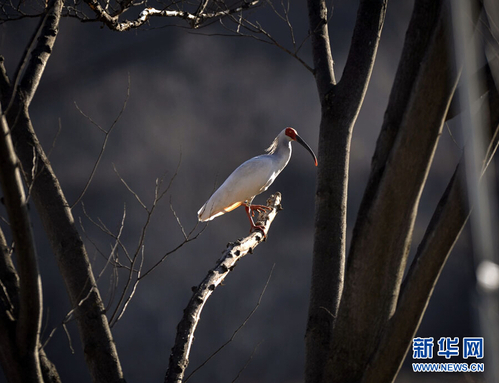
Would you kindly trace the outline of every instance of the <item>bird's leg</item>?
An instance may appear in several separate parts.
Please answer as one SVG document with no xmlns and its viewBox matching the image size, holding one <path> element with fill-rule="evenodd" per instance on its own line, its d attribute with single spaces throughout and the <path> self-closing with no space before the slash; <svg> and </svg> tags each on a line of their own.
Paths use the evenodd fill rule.
<svg viewBox="0 0 499 383">
<path fill-rule="evenodd" d="M 260 230 L 263 234 L 265 239 L 266 235 L 264 226 L 259 225 L 255 225 L 255 224 L 252 217 L 254 214 L 253 210 L 261 211 L 268 210 L 272 210 L 272 209 L 266 206 L 260 205 L 251 205 L 245 204 L 245 210 L 250 221 L 251 226 L 250 233 L 255 230 Z"/>
</svg>

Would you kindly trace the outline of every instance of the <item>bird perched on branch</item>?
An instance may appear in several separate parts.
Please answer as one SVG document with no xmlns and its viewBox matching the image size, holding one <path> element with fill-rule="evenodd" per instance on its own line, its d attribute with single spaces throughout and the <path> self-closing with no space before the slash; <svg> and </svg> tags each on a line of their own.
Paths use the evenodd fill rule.
<svg viewBox="0 0 499 383">
<path fill-rule="evenodd" d="M 251 204 L 255 196 L 267 190 L 288 163 L 292 153 L 291 142 L 295 141 L 302 145 L 313 157 L 316 167 L 317 165 L 317 159 L 314 153 L 307 143 L 299 136 L 295 129 L 288 127 L 280 132 L 271 145 L 267 150 L 265 154 L 254 157 L 240 165 L 213 194 L 198 212 L 198 217 L 199 221 L 209 221 L 244 204 L 251 226 L 251 230 L 257 229 L 264 230 L 261 226 L 256 226 L 253 220 L 254 211 L 261 211 L 269 209 L 268 206 Z"/>
</svg>

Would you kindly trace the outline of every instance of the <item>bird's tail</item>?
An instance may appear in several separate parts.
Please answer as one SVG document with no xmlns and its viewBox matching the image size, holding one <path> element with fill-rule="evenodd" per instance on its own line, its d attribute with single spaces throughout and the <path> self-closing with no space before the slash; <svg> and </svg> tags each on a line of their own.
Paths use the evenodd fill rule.
<svg viewBox="0 0 499 383">
<path fill-rule="evenodd" d="M 204 222 L 210 220 L 209 213 L 206 209 L 207 203 L 205 203 L 200 209 L 197 213 L 198 215 L 198 220 L 202 222 Z"/>
<path fill-rule="evenodd" d="M 211 199 L 205 203 L 198 212 L 198 219 L 202 222 L 209 221 L 217 217 L 233 210 L 242 205 L 242 202 L 236 202 L 229 206 L 225 207 L 221 209 L 215 209 L 212 202 L 210 204 Z"/>
</svg>

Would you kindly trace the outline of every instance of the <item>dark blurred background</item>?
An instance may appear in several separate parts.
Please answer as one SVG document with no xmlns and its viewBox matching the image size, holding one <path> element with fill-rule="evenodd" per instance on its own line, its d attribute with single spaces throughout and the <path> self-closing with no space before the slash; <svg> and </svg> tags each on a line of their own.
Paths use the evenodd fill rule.
<svg viewBox="0 0 499 383">
<path fill-rule="evenodd" d="M 293 126 L 316 152 L 320 111 L 314 77 L 299 62 L 276 47 L 251 38 L 211 36 L 226 31 L 217 24 L 197 31 L 165 26 L 167 21 L 155 20 L 153 24 L 131 32 L 117 34 L 98 24 L 63 18 L 57 43 L 31 107 L 33 124 L 47 153 L 55 142 L 50 159 L 70 203 L 74 202 L 84 187 L 100 151 L 104 134 L 79 112 L 75 105 L 104 129 L 109 129 L 123 106 L 130 77 L 130 96 L 125 110 L 111 134 L 104 155 L 90 187 L 82 199 L 87 215 L 117 233 L 126 206 L 126 217 L 122 240 L 131 253 L 135 251 L 147 214 L 116 174 L 113 167 L 148 207 L 152 204 L 156 179 L 163 178 L 166 186 L 181 163 L 168 194 L 161 201 L 148 228 L 144 251 L 144 270 L 150 267 L 184 238 L 170 207 L 170 201 L 186 232 L 197 225 L 197 212 L 213 191 L 242 161 L 262 153 L 285 126 Z M 242 260 L 208 302 L 202 314 L 191 353 L 190 370 L 204 361 L 235 332 L 257 303 L 273 267 L 272 275 L 257 311 L 229 345 L 189 380 L 193 382 L 232 382 L 240 372 L 238 382 L 299 382 L 303 380 L 305 327 L 307 317 L 313 234 L 314 197 L 316 172 L 308 152 L 295 145 L 292 160 L 270 189 L 254 201 L 263 203 L 272 192 L 281 191 L 284 209 L 273 223 L 267 241 Z M 191 294 L 191 286 L 197 285 L 216 262 L 227 243 L 248 234 L 249 224 L 242 208 L 213 220 L 198 239 L 180 248 L 141 282 L 127 310 L 113 330 L 127 382 L 161 382 L 164 376 L 176 326 Z M 351 231 L 370 170 L 370 162 L 380 129 L 412 8 L 412 1 L 389 2 L 387 17 L 371 82 L 355 128 L 351 150 L 348 223 Z M 477 335 L 469 234 L 464 231 L 439 280 L 418 335 L 459 337 Z M 70 308 L 63 283 L 36 212 L 32 209 L 44 294 L 43 340 L 56 328 L 45 349 L 66 382 L 89 382 L 74 321 L 68 324 L 74 355 L 61 324 Z M 445 128 L 421 202 L 413 244 L 415 249 L 462 152 L 452 121 Z M 357 2 L 341 1 L 334 4 L 330 33 L 337 80 L 341 76 L 356 15 Z M 13 74 L 37 22 L 30 19 L 0 24 L 0 53 L 4 56 L 9 76 Z M 72 210 L 82 230 L 97 277 L 104 267 L 114 241 L 93 224 L 79 205 Z M 417 374 L 404 367 L 397 382 L 482 382 L 481 374 Z M 109 265 L 98 281 L 105 302 L 113 309 L 128 277 L 126 270 L 119 270 L 118 288 Z M 283 45 L 291 47 L 288 27 L 265 6 L 252 15 Z M 292 2 L 290 14 L 298 43 L 304 39 L 308 30 L 305 2 Z M 299 55 L 312 66 L 309 45 L 306 41 Z M 413 361 L 410 351 L 405 365 Z"/>
</svg>

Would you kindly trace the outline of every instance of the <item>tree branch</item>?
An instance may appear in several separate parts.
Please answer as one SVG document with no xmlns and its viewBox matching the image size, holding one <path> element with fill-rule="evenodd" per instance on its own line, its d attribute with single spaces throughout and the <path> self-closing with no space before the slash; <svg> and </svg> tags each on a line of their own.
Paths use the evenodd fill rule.
<svg viewBox="0 0 499 383">
<path fill-rule="evenodd" d="M 280 43 L 268 32 L 261 26 L 259 22 L 252 22 L 241 17 L 237 18 L 234 16 L 230 16 L 230 18 L 237 26 L 236 30 L 227 27 L 221 21 L 221 25 L 234 34 L 204 34 L 207 35 L 219 35 L 231 37 L 235 36 L 248 37 L 252 38 L 260 42 L 274 45 L 301 63 L 309 72 L 314 73 L 314 71 L 301 57 L 297 56 L 301 46 L 297 48 L 294 40 L 292 40 L 294 48 L 293 52 Z M 249 31 L 249 34 L 242 33 L 241 28 Z M 292 29 L 289 19 L 286 24 Z M 261 38 L 256 35 L 261 34 L 266 38 Z M 280 16 L 276 10 L 273 11 L 279 16 Z M 307 36 L 304 41 L 308 38 Z"/>
<path fill-rule="evenodd" d="M 360 2 L 355 26 L 349 52 L 342 77 L 338 85 L 339 88 L 338 93 L 347 93 L 351 99 L 355 100 L 350 108 L 353 115 L 348 117 L 355 120 L 361 106 L 370 81 L 371 74 L 373 69 L 381 35 L 384 24 L 387 7 L 387 0 L 382 0 L 370 1 L 369 0 Z"/>
<path fill-rule="evenodd" d="M 227 340 L 219 347 L 202 363 L 197 367 L 189 374 L 185 380 L 186 383 L 195 373 L 201 369 L 213 358 L 221 351 L 230 343 L 234 340 L 239 331 L 243 329 L 260 306 L 262 300 L 270 281 L 275 265 L 275 263 L 272 267 L 269 275 L 262 291 L 256 304 L 241 324 L 234 331 L 229 339 Z"/>
<path fill-rule="evenodd" d="M 2 310 L 0 313 L 0 343 L 3 347 L 0 347 L 0 364 L 1 362 L 3 372 L 8 381 L 14 383 L 23 383 L 23 369 L 19 360 L 19 355 L 17 352 L 17 346 L 15 336 L 15 322 L 11 316 L 7 314 L 7 312 Z"/>
<path fill-rule="evenodd" d="M 39 25 L 25 54 L 25 58 L 27 65 L 23 74 L 24 63 L 20 65 L 12 91 L 11 102 L 15 99 L 15 93 L 18 91 L 28 108 L 39 84 L 42 75 L 53 48 L 58 31 L 59 23 L 63 4 L 63 0 L 51 0 L 47 5 L 46 12 L 41 20 Z M 10 109 L 11 103 L 8 104 L 5 113 Z M 19 78 L 19 87 L 17 87 L 17 82 Z"/>
<path fill-rule="evenodd" d="M 375 356 L 367 366 L 363 383 L 388 382 L 395 378 L 409 349 L 411 341 L 415 335 L 432 295 L 435 285 L 455 243 L 468 220 L 471 210 L 467 205 L 468 198 L 464 186 L 464 176 L 461 162 L 456 169 L 433 215 L 402 285 L 396 311 L 388 323 L 378 346 Z M 499 132 L 499 125 L 496 124 L 496 129 L 489 146 L 482 171 L 483 175 L 498 145 L 497 136 Z"/>
<path fill-rule="evenodd" d="M 5 236 L 0 227 L 0 278 L 1 300 L 4 305 L 0 304 L 0 343 L 3 347 L 0 347 L 0 361 L 4 374 L 9 381 L 19 383 L 23 381 L 22 370 L 20 364 L 16 341 L 16 331 L 15 326 L 19 311 L 19 278 L 11 257 L 12 250 L 7 244 Z"/>
<path fill-rule="evenodd" d="M 360 2 L 346 69 L 340 82 L 336 86 L 327 28 L 328 21 L 325 1 L 309 0 L 308 2 L 315 75 L 322 111 L 319 140 L 319 159 L 315 214 L 315 228 L 311 291 L 306 336 L 306 348 L 307 348 L 305 373 L 307 382 L 321 382 L 330 345 L 332 329 L 343 292 L 346 243 L 346 218 L 349 160 L 351 135 L 369 83 L 386 11 L 386 0 L 368 1 L 364 0 Z"/>
<path fill-rule="evenodd" d="M 98 167 L 101 160 L 104 154 L 109 137 L 111 133 L 123 114 L 126 108 L 130 95 L 130 76 L 128 76 L 128 84 L 126 97 L 123 103 L 123 105 L 118 115 L 108 130 L 103 129 L 100 125 L 96 123 L 77 106 L 76 102 L 75 105 L 79 112 L 85 117 L 93 124 L 102 132 L 104 133 L 104 139 L 101 148 L 100 152 L 95 162 L 89 177 L 83 189 L 78 197 L 74 203 L 70 206 L 72 210 L 81 200 L 85 194 L 93 179 Z"/>
<path fill-rule="evenodd" d="M 310 27 L 314 73 L 321 103 L 324 101 L 326 95 L 336 83 L 333 66 L 334 66 L 329 39 L 328 26 L 328 19 L 326 2 L 323 0 L 308 0 L 307 3 L 309 15 L 309 23 Z"/>
<path fill-rule="evenodd" d="M 9 101 L 8 101 L 7 97 L 11 87 L 10 82 L 10 81 L 7 75 L 6 70 L 4 63 L 4 57 L 0 55 L 0 102 L 5 105 L 7 105 Z"/>
<path fill-rule="evenodd" d="M 20 359 L 20 354 L 16 340 L 16 331 L 17 319 L 19 316 L 19 277 L 11 258 L 12 251 L 8 246 L 2 230 L 0 228 L 0 277 L 1 299 L 3 302 L 3 307 L 0 303 L 0 343 L 2 346 L 0 349 L 0 363 L 6 377 L 9 382 L 22 382 L 25 369 Z M 38 351 L 42 376 L 45 383 L 60 383 L 60 379 L 57 371 L 55 367 L 46 355 L 42 347 L 38 347 Z"/>
<path fill-rule="evenodd" d="M 471 111 L 482 116 L 489 112 L 488 126 L 481 126 L 483 136 L 489 139 L 488 149 L 482 153 L 485 157 L 475 159 L 482 164 L 476 176 L 466 179 L 464 167 L 468 153 L 463 155 L 431 219 L 402 285 L 395 313 L 388 323 L 378 346 L 376 354 L 366 370 L 364 383 L 383 381 L 389 382 L 395 378 L 420 324 L 440 274 L 454 246 L 470 216 L 473 204 L 478 201 L 469 201 L 468 190 L 474 188 L 473 183 L 483 183 L 482 179 L 497 149 L 499 141 L 499 111 L 497 105 L 499 101 L 497 89 L 491 75 L 488 63 L 465 81 L 485 84 L 484 89 L 479 90 L 487 95 L 488 103 L 484 102 L 477 111 Z M 459 27 L 471 33 L 470 27 L 459 23 Z M 478 97 L 475 93 L 475 98 L 467 101 L 475 102 Z M 453 110 L 460 113 L 462 108 L 458 107 Z M 454 93 L 453 101 L 459 98 Z M 449 119 L 449 111 L 446 118 Z"/>
<path fill-rule="evenodd" d="M 40 362 L 44 383 L 62 383 L 62 382 L 55 366 L 48 358 L 43 348 L 42 347 L 39 351 Z"/>
<path fill-rule="evenodd" d="M 466 207 L 466 196 L 460 181 L 460 170 L 458 166 L 445 191 L 428 226 L 425 234 L 403 284 L 396 311 L 387 326 L 377 349 L 376 355 L 367 367 L 363 382 L 367 383 L 384 382 L 391 382 L 395 377 L 402 364 L 410 344 L 422 319 L 439 276 L 454 245 L 469 217 L 469 211 Z"/>
<path fill-rule="evenodd" d="M 260 0 L 246 1 L 241 2 L 241 5 L 212 12 L 206 12 L 206 8 L 208 1 L 203 0 L 194 13 L 178 9 L 177 10 L 165 9 L 158 9 L 151 7 L 144 8 L 135 20 L 119 22 L 119 17 L 127 8 L 112 15 L 102 6 L 98 0 L 84 0 L 87 4 L 95 13 L 98 20 L 102 22 L 112 30 L 121 32 L 140 27 L 146 23 L 153 17 L 170 18 L 174 18 L 186 20 L 194 28 L 198 28 L 205 22 L 209 20 L 213 20 L 233 14 L 238 13 L 256 6 L 260 3 Z"/>
<path fill-rule="evenodd" d="M 490 113 L 496 113 L 499 108 L 498 101 L 498 91 L 495 85 L 494 79 L 492 75 L 491 68 L 495 65 L 499 65 L 499 56 L 496 56 L 484 64 L 474 75 L 472 81 L 476 81 L 479 79 L 485 79 L 486 86 L 481 89 L 485 92 L 479 95 L 481 98 L 486 92 L 490 100 L 492 98 L 495 105 L 491 105 Z M 462 112 L 459 102 L 460 97 L 459 96 L 462 91 L 461 86 L 458 86 L 455 93 L 450 105 L 446 117 L 447 122 Z M 472 101 L 478 101 L 477 99 Z"/>
<path fill-rule="evenodd" d="M 1 299 L 4 305 L 4 310 L 11 319 L 14 319 L 18 317 L 19 303 L 19 278 L 11 257 L 12 249 L 7 244 L 5 236 L 0 227 L 0 267 Z"/>
<path fill-rule="evenodd" d="M 261 225 L 265 227 L 263 236 L 261 231 L 255 231 L 248 236 L 233 243 L 229 243 L 221 258 L 214 269 L 210 270 L 205 278 L 196 289 L 185 310 L 182 318 L 177 327 L 177 333 L 175 343 L 172 349 L 169 361 L 169 366 L 165 378 L 165 383 L 181 383 L 188 364 L 190 351 L 194 338 L 194 333 L 198 323 L 202 311 L 206 302 L 218 285 L 220 285 L 239 260 L 249 253 L 252 253 L 256 246 L 258 246 L 267 235 L 269 228 L 277 213 L 280 208 L 281 196 L 279 192 L 267 199 L 267 206 L 273 209 L 269 212 L 261 212 L 256 224 Z"/>
<path fill-rule="evenodd" d="M 10 223 L 19 273 L 19 313 L 16 325 L 16 343 L 20 358 L 24 361 L 22 371 L 23 379 L 32 382 L 43 382 L 40 366 L 38 351 L 42 312 L 42 304 L 41 281 L 38 270 L 36 251 L 28 213 L 28 209 L 20 174 L 18 160 L 15 154 L 8 125 L 0 106 L 0 179 Z"/>
<path fill-rule="evenodd" d="M 348 171 L 348 148 L 350 140 L 349 129 L 334 129 L 334 119 L 330 117 L 331 111 L 326 104 L 326 97 L 336 84 L 333 68 L 334 64 L 329 40 L 327 6 L 324 0 L 307 0 L 315 78 L 322 110 L 318 151 L 319 162 L 315 205 L 315 228 L 311 284 L 307 326 L 305 336 L 306 355 L 305 360 L 305 382 L 310 383 L 321 382 L 330 341 L 330 336 L 343 288 L 345 256 L 346 222 L 346 194 Z M 331 185 L 339 185 L 334 191 Z M 330 166 L 334 163 L 334 170 Z"/>
<path fill-rule="evenodd" d="M 369 183 L 362 202 L 353 234 L 346 272 L 345 287 L 333 336 L 335 342 L 330 352 L 327 374 L 334 382 L 358 381 L 374 351 L 387 322 L 394 312 L 412 238 L 412 233 L 420 196 L 431 164 L 451 98 L 455 89 L 458 77 L 453 67 L 447 33 L 449 10 L 443 1 L 424 0 L 416 1 L 403 52 L 375 155 Z M 414 51 L 420 55 L 414 57 Z"/>
<path fill-rule="evenodd" d="M 26 183 L 31 186 L 31 195 L 48 237 L 68 292 L 78 325 L 87 363 L 94 382 L 110 383 L 123 381 L 123 376 L 115 345 L 108 324 L 103 303 L 98 290 L 85 247 L 75 226 L 74 220 L 58 180 L 53 171 L 51 165 L 38 140 L 29 116 L 28 105 L 35 91 L 53 47 L 57 33 L 61 0 L 51 0 L 49 7 L 55 13 L 47 21 L 47 25 L 43 26 L 29 64 L 20 83 L 22 90 L 18 92 L 13 99 L 12 106 L 6 115 L 10 127 L 16 153 L 20 161 Z M 39 170 L 34 179 L 31 171 L 33 162 L 39 165 Z"/>
</svg>

